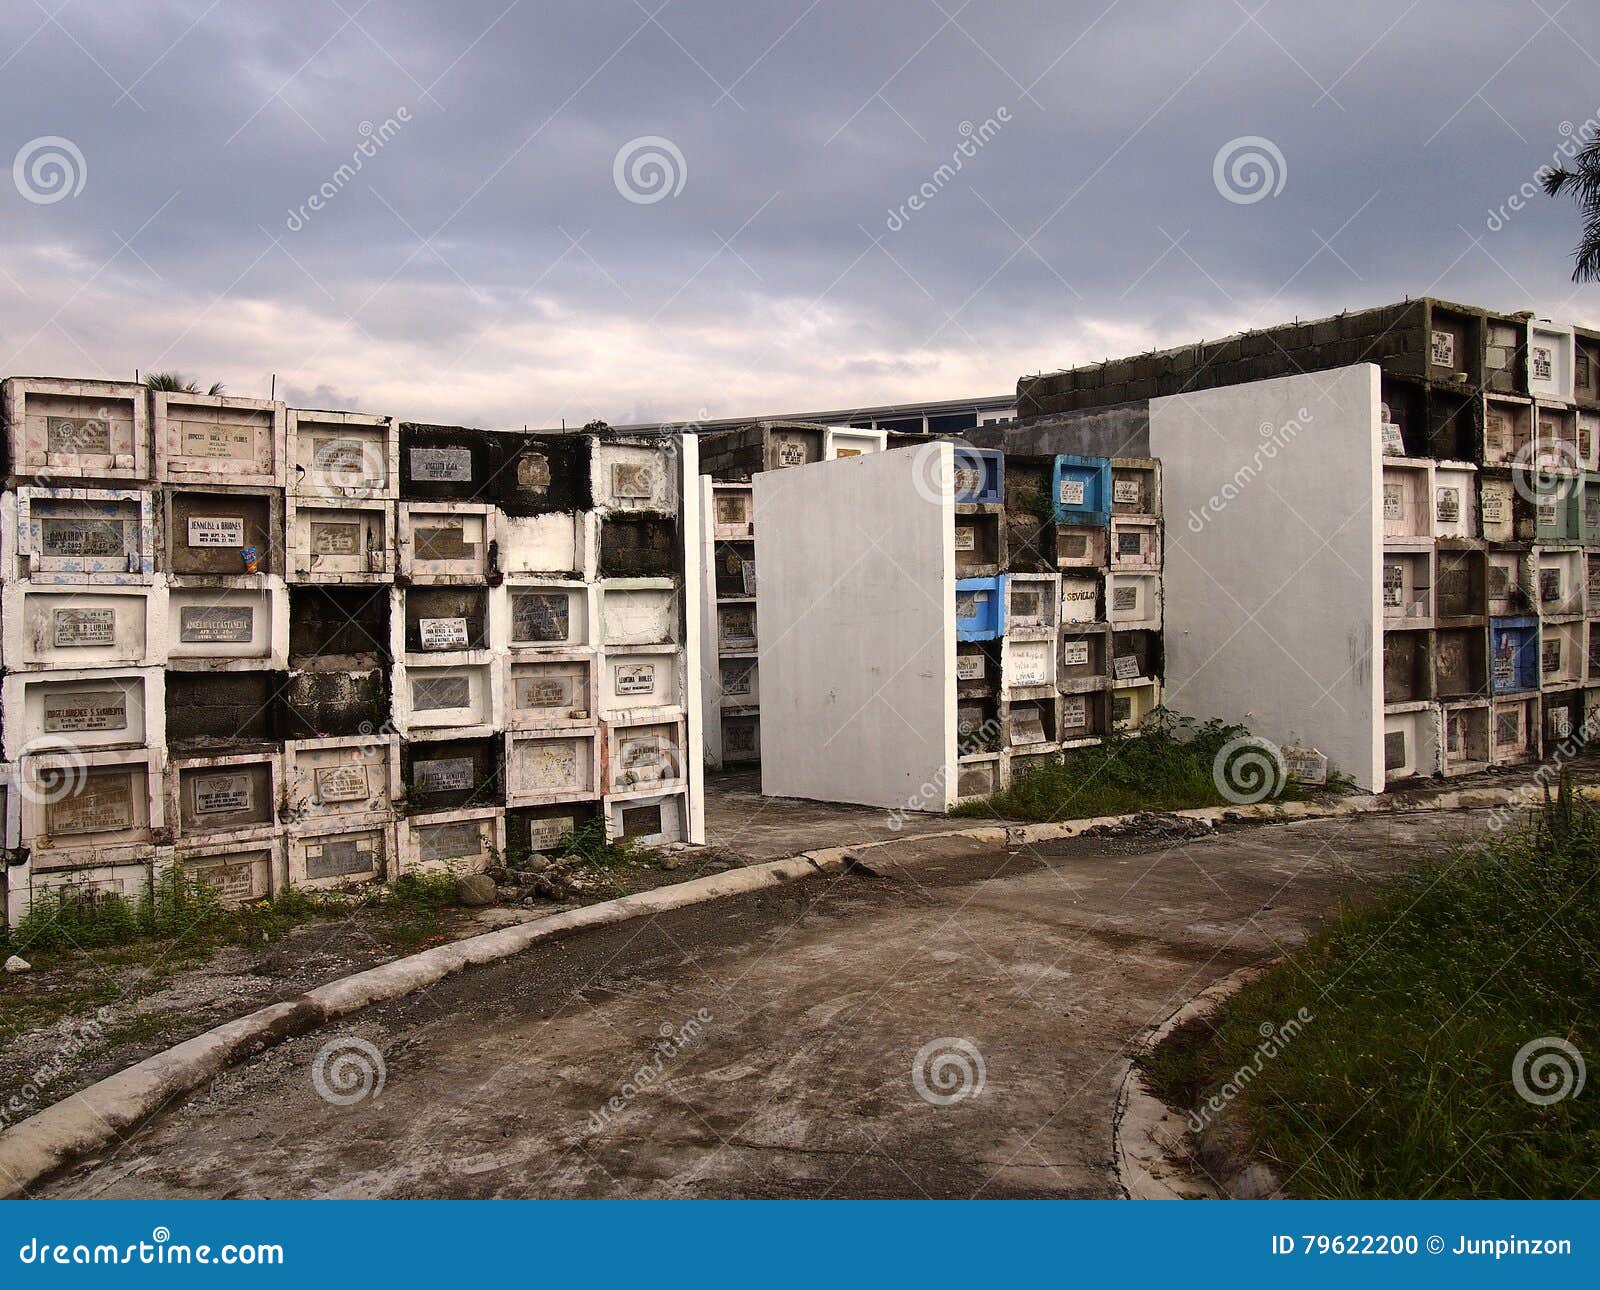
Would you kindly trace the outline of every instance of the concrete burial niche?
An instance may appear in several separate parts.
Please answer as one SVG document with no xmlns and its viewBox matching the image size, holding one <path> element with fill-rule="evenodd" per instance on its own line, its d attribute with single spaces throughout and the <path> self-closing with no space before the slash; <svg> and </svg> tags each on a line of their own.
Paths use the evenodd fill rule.
<svg viewBox="0 0 1600 1290">
<path fill-rule="evenodd" d="M 3 738 L 5 760 L 14 761 L 32 749 L 69 747 L 79 750 L 134 747 L 160 743 L 167 680 L 161 668 L 123 668 L 109 669 L 59 669 L 42 672 L 15 672 L 5 675 L 2 688 L 5 719 Z"/>
<path fill-rule="evenodd" d="M 599 523 L 599 573 L 602 578 L 671 576 L 679 567 L 682 559 L 677 522 L 670 514 L 608 514 L 601 517 Z"/>
<path fill-rule="evenodd" d="M 392 871 L 393 826 L 383 825 L 325 834 L 291 833 L 287 839 L 289 881 L 293 886 L 326 889 L 350 886 L 396 876 Z"/>
<path fill-rule="evenodd" d="M 386 822 L 393 815 L 393 803 L 400 791 L 399 736 L 378 734 L 339 738 L 290 739 L 285 748 L 285 787 L 288 819 L 310 830 L 355 821 Z"/>
<path fill-rule="evenodd" d="M 410 813 L 498 805 L 503 802 L 503 736 L 495 735 L 468 739 L 406 739 L 401 742 L 401 777 L 404 809 Z"/>
<path fill-rule="evenodd" d="M 420 655 L 490 648 L 489 589 L 481 587 L 432 586 L 419 585 L 397 590 L 402 607 L 403 653 Z"/>
<path fill-rule="evenodd" d="M 171 672 L 167 677 L 166 742 L 174 752 L 220 752 L 282 743 L 284 732 L 284 674 L 270 671 L 202 672 Z"/>
<path fill-rule="evenodd" d="M 282 758 L 277 752 L 217 757 L 173 758 L 167 771 L 168 817 L 179 840 L 205 839 L 214 840 L 223 835 L 265 837 L 272 835 L 277 823 L 277 805 L 281 792 Z"/>
<path fill-rule="evenodd" d="M 507 659 L 506 721 L 509 729 L 536 729 L 593 721 L 595 709 L 594 684 L 595 660 L 591 654 L 562 651 L 556 654 L 514 655 Z"/>
<path fill-rule="evenodd" d="M 235 907 L 267 898 L 286 884 L 287 876 L 284 844 L 281 838 L 200 844 L 187 842 L 176 849 L 174 859 L 175 866 L 187 876 L 203 882 L 212 889 L 218 902 L 226 907 Z"/>
<path fill-rule="evenodd" d="M 208 575 L 283 574 L 282 493 L 277 491 L 172 489 L 165 490 L 165 569 L 174 575 Z"/>
<path fill-rule="evenodd" d="M 472 810 L 454 810 L 404 818 L 395 826 L 399 873 L 443 873 L 458 874 L 479 873 L 500 862 L 504 852 L 504 824 L 502 811 L 494 806 Z"/>
<path fill-rule="evenodd" d="M 582 646 L 590 642 L 590 587 L 580 582 L 541 582 L 507 583 L 504 589 L 508 642 L 511 649 Z"/>
<path fill-rule="evenodd" d="M 291 494 L 327 498 L 395 498 L 397 490 L 398 429 L 393 418 L 354 413 L 288 409 L 287 419 L 291 464 L 289 486 Z"/>
<path fill-rule="evenodd" d="M 157 566 L 154 493 L 139 490 L 23 487 L 4 497 L 4 546 L 8 572 L 13 578 L 73 585 L 149 585 Z"/>
<path fill-rule="evenodd" d="M 674 515 L 679 510 L 678 461 L 677 446 L 675 440 L 637 441 L 625 439 L 602 439 L 594 443 L 592 462 L 592 494 L 594 505 L 604 512 L 630 511 Z"/>
<path fill-rule="evenodd" d="M 32 850 L 31 863 L 35 872 L 81 867 L 97 860 L 102 863 L 149 856 L 142 849 L 150 845 L 163 819 L 160 758 L 157 753 L 141 748 L 117 753 L 35 755 L 24 759 L 20 767 L 22 802 L 21 831 L 23 844 Z"/>
<path fill-rule="evenodd" d="M 401 501 L 397 516 L 399 536 L 398 569 L 400 579 L 419 582 L 476 584 L 488 582 L 491 572 L 490 558 L 494 537 L 494 507 L 471 503 Z"/>
<path fill-rule="evenodd" d="M 585 800 L 597 796 L 599 789 L 601 752 L 597 733 L 591 729 L 525 734 L 510 731 L 505 737 L 505 754 L 507 801 L 510 806 L 526 806 Z"/>
<path fill-rule="evenodd" d="M 392 581 L 395 571 L 394 504 L 381 500 L 348 500 L 290 497 L 287 504 L 288 577 L 293 581 L 371 583 Z"/>
<path fill-rule="evenodd" d="M 4 419 L 7 475 L 14 482 L 32 479 L 150 481 L 153 470 L 146 392 L 139 383 L 61 380 L 53 378 L 12 378 L 0 385 L 0 413 Z"/>
<path fill-rule="evenodd" d="M 227 483 L 283 488 L 287 483 L 286 438 L 286 410 L 282 402 L 166 391 L 152 391 L 149 397 L 158 481 L 166 483 Z"/>
<path fill-rule="evenodd" d="M 579 512 L 591 509 L 594 503 L 590 480 L 590 463 L 595 441 L 588 435 L 537 435 L 498 433 L 490 437 L 489 450 L 490 474 L 477 499 L 492 501 L 508 515 L 525 516 L 554 512 Z"/>
<path fill-rule="evenodd" d="M 530 855 L 557 850 L 562 839 L 601 820 L 601 808 L 598 800 L 568 802 L 542 806 L 514 807 L 505 812 L 506 857 L 512 864 Z"/>
<path fill-rule="evenodd" d="M 161 624 L 154 620 L 160 598 L 150 589 L 89 586 L 73 587 L 10 582 L 3 590 L 4 660 L 14 670 L 116 666 L 120 664 L 159 664 L 162 654 Z"/>
<path fill-rule="evenodd" d="M 399 497 L 405 500 L 470 501 L 483 495 L 499 462 L 499 453 L 490 445 L 493 437 L 489 432 L 469 428 L 402 422 L 399 427 Z"/>
<path fill-rule="evenodd" d="M 204 671 L 268 669 L 284 670 L 289 632 L 287 591 L 280 579 L 271 579 L 266 585 L 228 588 L 171 586 L 167 591 L 165 635 L 169 669 Z"/>
</svg>

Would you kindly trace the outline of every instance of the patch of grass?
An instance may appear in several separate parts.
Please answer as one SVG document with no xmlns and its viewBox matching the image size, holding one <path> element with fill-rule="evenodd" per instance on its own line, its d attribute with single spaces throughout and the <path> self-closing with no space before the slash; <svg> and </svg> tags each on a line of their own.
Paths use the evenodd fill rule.
<svg viewBox="0 0 1600 1290">
<path fill-rule="evenodd" d="M 0 931 L 0 957 L 18 953 L 38 965 L 90 951 L 103 966 L 115 960 L 128 966 L 148 960 L 161 975 L 203 963 L 219 947 L 232 944 L 253 947 L 280 940 L 296 927 L 321 919 L 349 917 L 355 911 L 370 910 L 389 917 L 403 944 L 416 938 L 404 933 L 408 922 L 436 933 L 438 912 L 456 906 L 456 879 L 450 874 L 405 875 L 386 885 L 374 885 L 350 895 L 287 889 L 266 900 L 231 909 L 222 905 L 215 890 L 199 878 L 174 868 L 162 870 L 140 896 L 133 899 L 92 889 L 67 887 L 40 895 L 18 927 Z"/>
<path fill-rule="evenodd" d="M 1537 1095 L 1560 1086 L 1539 1083 L 1539 1070 L 1557 1081 L 1575 1065 L 1559 1045 L 1570 1044 L 1593 1065 L 1600 1052 L 1600 809 L 1571 797 L 1566 784 L 1531 822 L 1430 860 L 1380 888 L 1374 899 L 1346 908 L 1322 934 L 1229 1000 L 1207 1023 L 1177 1034 L 1145 1064 L 1156 1089 L 1173 1105 L 1196 1110 L 1231 1083 L 1230 1129 L 1241 1128 L 1248 1148 L 1278 1166 L 1292 1195 L 1311 1197 L 1568 1197 L 1595 1194 L 1600 1147 L 1600 1098 L 1592 1084 L 1577 1095 L 1537 1106 L 1522 1096 L 1512 1075 L 1520 1054 L 1523 1084 Z M 1281 1028 L 1304 1009 L 1311 1018 L 1270 1057 L 1262 1058 L 1263 1026 Z"/>
<path fill-rule="evenodd" d="M 1228 744 L 1251 738 L 1247 727 L 1214 721 L 1200 723 L 1159 707 L 1147 717 L 1136 734 L 1113 732 L 1100 745 L 1069 751 L 1020 775 L 1009 787 L 985 800 L 959 805 L 953 814 L 1031 820 L 1066 820 L 1143 811 L 1164 811 L 1230 804 L 1262 781 L 1250 779 L 1249 748 L 1222 759 Z M 1263 760 L 1260 770 L 1277 781 L 1273 798 L 1292 799 L 1305 795 L 1296 783 L 1286 780 Z M 1235 800 L 1223 795 L 1224 782 L 1236 789 Z"/>
</svg>

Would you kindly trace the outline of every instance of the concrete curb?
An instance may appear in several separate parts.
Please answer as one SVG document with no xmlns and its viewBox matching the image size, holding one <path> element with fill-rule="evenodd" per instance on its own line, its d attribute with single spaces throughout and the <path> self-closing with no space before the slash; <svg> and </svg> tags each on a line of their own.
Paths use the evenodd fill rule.
<svg viewBox="0 0 1600 1290">
<path fill-rule="evenodd" d="M 1134 1059 L 1130 1059 L 1118 1092 L 1112 1127 L 1114 1163 L 1118 1185 L 1128 1199 L 1218 1199 L 1223 1194 L 1202 1172 L 1199 1178 L 1187 1162 L 1187 1122 L 1152 1093 Z M 1176 1029 L 1196 1018 L 1212 1013 L 1228 998 L 1269 969 L 1272 963 L 1244 966 L 1206 988 L 1139 1037 L 1136 1056 L 1151 1054 Z"/>
<path fill-rule="evenodd" d="M 95 1151 L 235 1063 L 372 1004 L 388 1001 L 431 985 L 456 972 L 508 958 L 540 942 L 591 927 L 605 926 L 710 900 L 761 890 L 818 874 L 820 866 L 798 857 L 737 869 L 557 914 L 534 922 L 484 933 L 377 966 L 235 1019 L 144 1060 L 80 1091 L 0 1133 L 0 1198 L 15 1199 L 42 1178 Z"/>
<path fill-rule="evenodd" d="M 756 864 L 553 915 L 535 922 L 487 932 L 383 964 L 225 1023 L 98 1082 L 0 1132 L 0 1199 L 19 1197 L 42 1178 L 99 1149 L 231 1065 L 350 1013 L 425 988 L 455 973 L 508 958 L 540 942 L 571 933 L 842 870 L 861 852 L 944 839 L 958 839 L 1014 847 L 1078 836 L 1093 829 L 1124 824 L 1138 817 L 1129 814 L 1080 820 L 1019 825 L 992 825 L 912 834 L 876 842 L 819 849 L 793 857 Z M 1437 811 L 1507 805 L 1507 789 L 1447 792 L 1395 802 L 1372 796 L 1346 798 L 1331 804 L 1289 802 L 1192 809 L 1164 813 L 1214 824 L 1228 818 L 1281 822 L 1375 812 Z"/>
</svg>

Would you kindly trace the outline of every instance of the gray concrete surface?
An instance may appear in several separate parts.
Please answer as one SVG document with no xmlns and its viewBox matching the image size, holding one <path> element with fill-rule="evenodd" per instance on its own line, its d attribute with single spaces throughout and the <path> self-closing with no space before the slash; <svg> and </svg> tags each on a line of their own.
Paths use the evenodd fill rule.
<svg viewBox="0 0 1600 1290">
<path fill-rule="evenodd" d="M 300 1196 L 1101 1196 L 1113 1194 L 1111 1118 L 1118 1085 L 1139 1034 L 1237 967 L 1291 950 L 1340 900 L 1452 837 L 1483 828 L 1484 812 L 1357 817 L 1268 826 L 1188 842 L 1148 837 L 1085 837 L 1009 855 L 959 840 L 927 840 L 912 863 L 816 879 L 558 940 L 288 1043 L 226 1073 L 104 1155 L 57 1177 L 42 1194 L 79 1197 Z M 912 1067 L 925 1045 L 958 1038 L 982 1054 L 982 1089 L 944 1106 L 919 1096 Z M 382 1094 L 339 1105 L 318 1095 L 315 1076 L 340 1091 L 324 1052 L 343 1037 L 373 1044 L 384 1064 Z M 699 1016 L 700 1034 L 657 1065 L 657 1043 Z"/>
<path fill-rule="evenodd" d="M 787 857 L 812 849 L 884 841 L 934 832 L 942 832 L 997 822 L 985 819 L 956 818 L 935 814 L 908 813 L 895 822 L 887 811 L 871 807 L 788 798 L 761 796 L 760 770 L 707 773 L 705 794 L 707 845 L 748 860 L 764 861 Z"/>
</svg>

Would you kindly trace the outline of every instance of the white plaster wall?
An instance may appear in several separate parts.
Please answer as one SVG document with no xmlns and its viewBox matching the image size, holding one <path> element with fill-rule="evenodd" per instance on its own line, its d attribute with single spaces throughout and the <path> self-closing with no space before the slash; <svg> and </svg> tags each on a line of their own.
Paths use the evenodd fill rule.
<svg viewBox="0 0 1600 1290">
<path fill-rule="evenodd" d="M 1255 733 L 1281 744 L 1314 746 L 1365 789 L 1383 788 L 1380 567 L 1381 558 L 1380 467 L 1378 434 L 1379 368 L 1364 365 L 1151 400 L 1150 451 L 1163 462 L 1166 549 L 1165 608 L 1166 704 L 1187 716 L 1247 722 Z"/>
<path fill-rule="evenodd" d="M 762 787 L 765 794 L 939 811 L 953 802 L 955 735 L 953 510 L 949 444 L 903 449 L 759 474 L 754 478 L 759 656 L 762 721 Z"/>
</svg>

